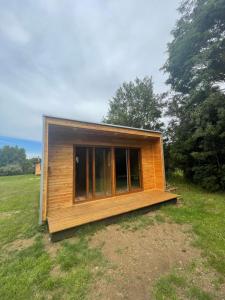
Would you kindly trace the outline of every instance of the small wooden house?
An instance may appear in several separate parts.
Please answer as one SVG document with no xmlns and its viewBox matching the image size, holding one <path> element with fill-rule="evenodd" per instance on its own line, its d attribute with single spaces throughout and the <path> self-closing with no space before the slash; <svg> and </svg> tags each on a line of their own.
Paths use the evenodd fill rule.
<svg viewBox="0 0 225 300">
<path fill-rule="evenodd" d="M 54 233 L 59 231 L 138 209 L 176 198 L 175 194 L 165 192 L 165 181 L 162 136 L 161 132 L 126 127 L 77 121 L 45 116 L 43 120 L 43 149 L 41 183 L 40 212 L 40 223 L 48 221 L 49 232 Z"/>
<path fill-rule="evenodd" d="M 41 162 L 39 161 L 35 163 L 35 174 L 36 176 L 40 176 L 41 174 Z"/>
</svg>

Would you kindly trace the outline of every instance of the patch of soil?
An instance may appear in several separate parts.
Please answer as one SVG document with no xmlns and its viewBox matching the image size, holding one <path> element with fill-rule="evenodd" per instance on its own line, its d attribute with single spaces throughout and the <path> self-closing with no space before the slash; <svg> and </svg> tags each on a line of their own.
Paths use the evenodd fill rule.
<svg viewBox="0 0 225 300">
<path fill-rule="evenodd" d="M 7 218 L 11 217 L 16 214 L 20 213 L 20 211 L 12 211 L 8 212 L 0 212 L 0 218 Z"/>
<path fill-rule="evenodd" d="M 216 288 L 216 284 L 215 279 L 219 279 L 219 275 L 215 270 L 211 268 L 205 267 L 205 262 L 203 259 L 199 259 L 197 265 L 197 267 L 195 268 L 191 277 L 191 282 L 199 287 L 203 290 L 209 293 L 214 294 L 215 298 L 216 299 L 225 300 L 225 283 L 222 284 L 217 287 Z"/>
<path fill-rule="evenodd" d="M 200 251 L 190 245 L 192 239 L 190 235 L 186 233 L 190 228 L 189 226 L 170 223 L 164 223 L 151 226 L 143 230 L 134 232 L 121 230 L 118 225 L 109 225 L 106 230 L 97 232 L 92 238 L 89 246 L 96 247 L 102 246 L 102 252 L 111 264 L 102 277 L 94 283 L 88 299 L 108 300 L 121 299 L 137 299 L 139 300 L 150 299 L 152 289 L 156 279 L 170 271 L 174 266 L 182 269 L 195 258 L 200 256 Z"/>
<path fill-rule="evenodd" d="M 12 242 L 8 244 L 4 247 L 7 251 L 12 252 L 17 250 L 18 251 L 23 250 L 33 245 L 35 240 L 35 237 L 31 237 L 33 238 L 25 239 L 17 239 Z"/>
<path fill-rule="evenodd" d="M 59 242 L 51 242 L 49 235 L 50 234 L 44 234 L 43 237 L 43 241 L 45 250 L 46 250 L 51 258 L 55 258 L 59 249 L 61 248 L 61 243 Z"/>
<path fill-rule="evenodd" d="M 60 265 L 56 265 L 56 267 L 55 265 L 51 271 L 50 270 L 50 275 L 53 277 L 55 277 L 59 278 L 57 277 L 62 277 L 66 275 L 66 272 L 62 271 L 60 267 Z"/>
</svg>

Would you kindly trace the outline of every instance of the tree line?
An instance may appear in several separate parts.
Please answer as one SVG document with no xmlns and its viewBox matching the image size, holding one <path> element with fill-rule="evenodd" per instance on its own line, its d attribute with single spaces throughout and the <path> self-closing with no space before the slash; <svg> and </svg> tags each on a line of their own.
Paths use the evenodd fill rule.
<svg viewBox="0 0 225 300">
<path fill-rule="evenodd" d="M 2 148 L 0 148 L 0 176 L 16 175 L 27 174 L 31 174 L 35 172 L 35 164 L 41 160 L 38 158 L 30 158 L 30 159 L 26 157 L 26 153 L 24 148 L 19 148 L 18 146 L 12 147 L 7 145 Z"/>
<path fill-rule="evenodd" d="M 153 82 L 151 76 L 143 79 L 136 78 L 133 82 L 123 83 L 109 103 L 109 110 L 103 121 L 107 123 L 117 124 L 147 129 L 160 130 L 164 131 L 164 145 L 166 172 L 168 176 L 177 169 L 182 170 L 185 178 L 211 191 L 220 190 L 225 190 L 225 0 L 184 0 L 178 9 L 179 17 L 172 32 L 172 41 L 167 45 L 168 58 L 161 70 L 168 74 L 167 82 L 170 91 L 160 95 L 155 94 L 153 90 Z M 170 119 L 166 127 L 162 122 L 164 116 Z"/>
</svg>

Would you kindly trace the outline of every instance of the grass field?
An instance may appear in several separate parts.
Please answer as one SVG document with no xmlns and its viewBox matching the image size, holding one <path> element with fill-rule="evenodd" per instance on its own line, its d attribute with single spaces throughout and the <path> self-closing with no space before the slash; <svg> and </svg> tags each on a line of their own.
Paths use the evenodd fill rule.
<svg viewBox="0 0 225 300">
<path fill-rule="evenodd" d="M 90 247 L 89 242 L 94 233 L 106 229 L 104 223 L 89 225 L 79 228 L 72 238 L 53 244 L 49 243 L 46 226 L 38 226 L 38 207 L 40 178 L 30 175 L 24 176 L 0 177 L 0 299 L 80 299 L 91 298 L 90 290 L 93 283 L 103 276 L 111 264 L 103 253 L 101 247 Z M 196 187 L 176 179 L 175 184 L 183 199 L 178 206 L 172 205 L 161 206 L 155 213 L 153 217 L 148 215 L 132 214 L 121 217 L 116 221 L 123 231 L 135 232 L 143 230 L 160 223 L 167 223 L 189 224 L 192 237 L 192 244 L 201 250 L 201 257 L 195 259 L 181 270 L 174 265 L 169 271 L 155 280 L 153 289 L 149 295 L 149 299 L 223 299 L 222 294 L 225 289 L 224 281 L 225 275 L 225 193 L 209 194 Z"/>
</svg>

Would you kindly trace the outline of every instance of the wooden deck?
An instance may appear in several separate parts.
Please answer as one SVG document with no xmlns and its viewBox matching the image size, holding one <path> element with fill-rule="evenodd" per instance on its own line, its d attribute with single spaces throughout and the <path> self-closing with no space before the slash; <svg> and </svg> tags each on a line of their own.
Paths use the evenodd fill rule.
<svg viewBox="0 0 225 300">
<path fill-rule="evenodd" d="M 99 200 L 91 201 L 77 204 L 67 208 L 55 210 L 48 213 L 48 220 L 49 232 L 53 233 L 88 223 L 114 216 L 146 207 L 159 203 L 178 198 L 176 194 L 154 190 L 145 190 L 145 191 L 129 194 L 112 197 Z"/>
</svg>

